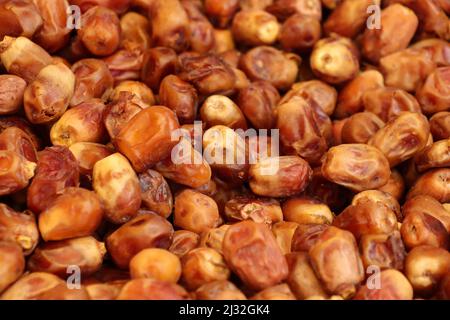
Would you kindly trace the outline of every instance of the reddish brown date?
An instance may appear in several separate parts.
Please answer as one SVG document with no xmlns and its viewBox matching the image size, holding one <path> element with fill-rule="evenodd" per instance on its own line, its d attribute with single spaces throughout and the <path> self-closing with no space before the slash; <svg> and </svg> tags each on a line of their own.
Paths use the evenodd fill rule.
<svg viewBox="0 0 450 320">
<path fill-rule="evenodd" d="M 254 289 L 261 290 L 277 284 L 286 279 L 288 272 L 288 268 L 286 260 L 281 251 L 274 237 L 267 226 L 250 221 L 245 221 L 232 225 L 226 233 L 223 245 L 224 255 L 226 261 L 230 267 L 239 277 L 245 284 Z"/>
</svg>

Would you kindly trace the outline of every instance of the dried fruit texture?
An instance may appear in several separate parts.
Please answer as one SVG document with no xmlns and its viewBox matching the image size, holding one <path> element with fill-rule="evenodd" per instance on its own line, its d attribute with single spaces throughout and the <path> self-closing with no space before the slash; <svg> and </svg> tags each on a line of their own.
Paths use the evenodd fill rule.
<svg viewBox="0 0 450 320">
<path fill-rule="evenodd" d="M 437 68 L 434 72 L 430 73 L 423 84 L 417 92 L 417 97 L 422 107 L 423 112 L 427 114 L 434 114 L 441 111 L 448 111 L 450 102 L 450 67 L 446 67 L 444 68 Z"/>
<path fill-rule="evenodd" d="M 98 241 L 92 237 L 84 237 L 80 238 L 75 238 L 67 240 L 45 243 L 39 246 L 27 262 L 28 269 L 34 272 L 46 272 L 54 274 L 64 278 L 70 276 L 68 272 L 70 266 L 78 266 L 82 275 L 87 276 L 92 274 L 99 270 L 102 264 L 106 251 L 104 243 Z"/>
<path fill-rule="evenodd" d="M 293 54 L 286 53 L 269 46 L 259 46 L 249 51 L 241 57 L 240 67 L 251 81 L 267 81 L 280 90 L 286 90 L 295 82 L 298 72 L 298 67 L 301 61 L 300 57 Z"/>
<path fill-rule="evenodd" d="M 39 233 L 35 217 L 33 213 L 29 211 L 21 212 L 16 211 L 2 203 L 0 206 L 0 241 L 17 243 L 22 249 L 25 255 L 28 255 L 33 252 L 39 241 Z"/>
<path fill-rule="evenodd" d="M 62 192 L 48 207 L 48 208 L 39 215 L 39 228 L 41 235 L 45 241 L 51 241 L 67 239 L 78 237 L 91 235 L 97 230 L 103 218 L 103 208 L 99 198 L 94 192 L 79 188 L 65 188 Z"/>
<path fill-rule="evenodd" d="M 17 76 L 11 75 L 0 75 L 0 114 L 3 115 L 16 113 L 20 108 L 23 102 L 23 95 L 25 91 L 27 85 L 25 81 L 21 78 Z"/>
<path fill-rule="evenodd" d="M 408 8 L 400 4 L 393 4 L 384 9 L 381 14 L 381 19 L 383 22 L 383 27 L 381 30 L 373 29 L 366 29 L 362 41 L 362 52 L 365 58 L 376 64 L 382 57 L 404 49 L 408 46 L 416 31 L 419 23 L 418 19 L 414 12 Z M 401 33 L 397 32 L 400 28 L 403 32 Z"/>
<path fill-rule="evenodd" d="M 301 193 L 306 187 L 311 180 L 312 170 L 307 162 L 298 156 L 284 156 L 280 157 L 268 158 L 260 161 L 256 164 L 251 166 L 249 174 L 250 187 L 254 193 L 260 196 L 275 197 L 286 197 L 295 195 Z"/>
<path fill-rule="evenodd" d="M 152 248 L 158 248 L 167 249 L 171 245 L 174 231 L 172 225 L 165 219 L 153 213 L 148 213 L 137 217 L 120 227 L 106 238 L 106 244 L 108 251 L 116 265 L 120 268 L 127 269 L 132 258 L 143 249 Z"/>
<path fill-rule="evenodd" d="M 364 110 L 364 97 L 372 98 L 377 95 L 372 93 L 368 95 L 368 92 L 384 87 L 384 79 L 382 74 L 375 70 L 369 70 L 361 73 L 343 87 L 339 94 L 335 112 L 334 115 L 339 119 L 347 117 Z M 368 111 L 374 111 L 370 110 L 365 110 Z M 375 114 L 380 115 L 374 112 Z"/>
<path fill-rule="evenodd" d="M 93 172 L 93 188 L 103 205 L 106 218 L 112 222 L 118 224 L 123 224 L 136 216 L 141 204 L 141 192 L 138 178 L 136 174 L 127 159 L 119 153 L 115 153 L 99 161 L 94 165 Z"/>
<path fill-rule="evenodd" d="M 0 55 L 1 61 L 8 73 L 21 77 L 29 84 L 36 78 L 42 69 L 52 63 L 52 57 L 41 47 L 25 37 L 20 37 L 16 38 L 5 36 L 0 44 Z"/>
<path fill-rule="evenodd" d="M 153 106 L 153 107 L 142 110 L 125 125 L 115 139 L 115 144 L 120 152 L 127 156 L 134 168 L 138 172 L 142 172 L 169 156 L 173 147 L 177 144 L 178 140 L 173 139 L 172 132 L 179 128 L 179 122 L 174 112 L 166 107 L 160 106 Z M 152 124 L 150 128 L 147 125 Z"/>
<path fill-rule="evenodd" d="M 1 264 L 0 271 L 0 293 L 4 291 L 8 286 L 12 284 L 21 276 L 24 271 L 25 267 L 25 261 L 24 256 L 22 252 L 22 248 L 18 245 L 12 242 L 8 242 L 0 241 L 0 260 Z"/>
<path fill-rule="evenodd" d="M 154 280 L 156 279 L 135 279 L 130 281 L 125 284 L 117 297 L 117 300 L 185 300 L 188 298 L 188 294 L 185 289 L 178 285 L 169 282 Z"/>
<path fill-rule="evenodd" d="M 363 199 L 348 207 L 336 217 L 333 223 L 334 226 L 352 232 L 357 240 L 363 235 L 374 234 L 388 234 L 396 230 L 397 230 L 397 217 L 393 211 L 381 202 L 376 202 L 369 199 Z"/>
<path fill-rule="evenodd" d="M 38 74 L 36 78 L 26 89 L 24 95 L 24 107 L 26 115 L 29 121 L 34 124 L 46 124 L 58 119 L 62 116 L 68 107 L 74 93 L 75 87 L 75 75 L 67 66 L 61 63 L 57 63 L 43 68 Z"/>
<path fill-rule="evenodd" d="M 250 221 L 245 221 L 232 225 L 226 233 L 223 245 L 224 256 L 226 261 L 231 268 L 247 286 L 257 290 L 261 290 L 277 284 L 286 279 L 288 272 L 288 268 L 286 260 L 281 251 L 274 237 L 268 228 L 264 224 L 260 224 Z"/>
<path fill-rule="evenodd" d="M 107 65 L 102 60 L 94 59 L 83 59 L 74 64 L 71 69 L 75 75 L 76 81 L 74 94 L 71 100 L 70 104 L 72 107 L 88 101 L 94 98 L 103 99 L 108 98 L 113 86 L 113 77 Z"/>
<path fill-rule="evenodd" d="M 442 203 L 450 202 L 449 184 L 450 172 L 450 168 L 442 168 L 440 169 L 435 169 L 427 171 L 426 173 L 419 177 L 407 194 L 407 197 L 410 198 L 414 197 L 418 195 L 427 195 L 432 197 Z"/>
<path fill-rule="evenodd" d="M 248 45 L 256 46 L 261 45 L 269 45 L 275 42 L 279 34 L 280 28 L 276 17 L 263 10 L 242 10 L 236 14 L 233 20 L 232 29 L 233 35 L 236 42 Z"/>
<path fill-rule="evenodd" d="M 353 79 L 357 74 L 359 70 L 359 55 L 358 50 L 353 42 L 348 38 L 334 36 L 322 39 L 316 43 L 312 52 L 310 59 L 310 65 L 314 74 L 320 79 L 331 84 L 339 84 Z"/>
<path fill-rule="evenodd" d="M 36 213 L 40 213 L 45 210 L 58 195 L 67 187 L 78 187 L 79 183 L 79 171 L 77 162 L 70 150 L 62 146 L 53 146 L 45 149 L 38 154 L 39 157 L 35 176 L 28 190 L 27 197 L 27 204 L 29 209 Z"/>
<path fill-rule="evenodd" d="M 430 130 L 429 124 L 425 116 L 418 113 L 404 112 L 397 117 L 390 121 L 369 140 L 368 144 L 377 148 L 383 153 L 388 160 L 391 167 L 395 166 L 402 162 L 411 158 L 425 147 L 429 138 Z"/>
<path fill-rule="evenodd" d="M 360 250 L 363 263 L 366 270 L 370 270 L 371 266 L 376 266 L 382 269 L 396 269 L 402 271 L 404 267 L 404 260 L 407 254 L 400 234 L 397 230 L 390 234 L 384 234 L 374 235 L 370 234 L 362 236 L 360 242 Z"/>
<path fill-rule="evenodd" d="M 210 282 L 200 287 L 195 291 L 195 295 L 196 299 L 203 300 L 247 300 L 246 296 L 231 282 L 226 280 L 219 280 L 217 281 Z"/>
<path fill-rule="evenodd" d="M 359 0 L 355 1 L 349 0 L 344 0 L 339 3 L 324 23 L 324 29 L 327 34 L 336 33 L 346 37 L 354 37 L 363 30 L 370 13 L 367 8 L 372 5 L 380 5 L 380 0 L 372 1 L 374 0 Z"/>
<path fill-rule="evenodd" d="M 350 232 L 339 229 L 335 227 L 330 227 L 320 234 L 319 238 L 315 244 L 310 248 L 309 253 L 312 265 L 318 278 L 323 282 L 327 291 L 331 294 L 337 294 L 345 298 L 352 297 L 356 292 L 356 287 L 364 280 L 364 272 L 362 263 L 354 236 Z"/>
<path fill-rule="evenodd" d="M 266 7 L 266 11 L 267 10 L 279 18 L 277 19 L 283 20 L 297 13 L 301 14 L 305 16 L 310 16 L 316 19 L 321 20 L 322 16 L 322 12 L 320 0 L 314 0 L 310 1 L 306 0 L 275 0 L 272 4 Z"/>
<path fill-rule="evenodd" d="M 196 248 L 182 257 L 182 281 L 188 289 L 195 290 L 205 284 L 215 281 L 227 280 L 230 275 L 230 271 L 222 255 L 213 249 L 209 248 Z"/>
<path fill-rule="evenodd" d="M 375 284 L 368 280 L 365 286 L 362 286 L 358 291 L 354 299 L 357 300 L 413 300 L 413 289 L 407 278 L 400 272 L 392 269 L 389 269 L 381 272 L 379 281 L 380 287 L 376 287 Z"/>
<path fill-rule="evenodd" d="M 429 121 L 431 134 L 433 135 L 433 137 L 436 141 L 439 140 L 450 138 L 450 112 L 439 112 L 432 116 Z"/>
<path fill-rule="evenodd" d="M 403 112 L 412 112 L 421 113 L 421 108 L 418 102 L 414 96 L 401 89 L 393 87 L 382 87 L 371 90 L 369 90 L 363 94 L 362 99 L 363 106 L 365 111 L 374 113 L 385 122 L 387 122 L 396 118 Z"/>
<path fill-rule="evenodd" d="M 0 297 L 1 300 L 87 300 L 89 297 L 84 287 L 77 289 L 69 289 L 65 281 L 52 274 L 43 272 L 34 272 L 28 274 L 21 278 L 6 290 Z"/>
<path fill-rule="evenodd" d="M 283 214 L 279 202 L 273 199 L 257 198 L 241 196 L 232 199 L 226 203 L 224 212 L 228 221 L 240 221 L 249 219 L 259 223 L 265 223 L 269 225 L 283 220 Z"/>
<path fill-rule="evenodd" d="M 306 100 L 300 97 L 294 97 L 286 102 L 279 105 L 276 109 L 276 124 L 279 129 L 280 139 L 281 144 L 287 154 L 296 154 L 312 164 L 318 163 L 320 159 L 327 149 L 327 143 L 319 127 L 317 113 Z"/>
<path fill-rule="evenodd" d="M 362 191 L 377 188 L 387 184 L 390 174 L 389 164 L 385 156 L 377 149 L 371 146 L 364 144 L 343 144 L 330 148 L 326 155 L 322 165 L 322 173 L 326 179 L 338 184 L 342 185 L 355 191 Z"/>
<path fill-rule="evenodd" d="M 173 198 L 171 190 L 167 182 L 161 174 L 157 171 L 150 169 L 138 175 L 141 191 L 142 205 L 153 212 L 157 213 L 163 217 L 167 218 L 171 215 L 173 207 Z"/>
</svg>

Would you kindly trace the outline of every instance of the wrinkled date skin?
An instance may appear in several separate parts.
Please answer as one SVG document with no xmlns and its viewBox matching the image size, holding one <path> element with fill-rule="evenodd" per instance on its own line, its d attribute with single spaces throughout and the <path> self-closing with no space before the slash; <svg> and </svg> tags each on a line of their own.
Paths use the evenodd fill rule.
<svg viewBox="0 0 450 320">
<path fill-rule="evenodd" d="M 288 197 L 300 193 L 304 190 L 311 179 L 312 174 L 312 170 L 307 162 L 298 156 L 284 156 L 280 157 L 268 158 L 260 161 L 256 164 L 251 166 L 249 174 L 250 187 L 255 194 L 260 196 L 277 197 Z"/>
<path fill-rule="evenodd" d="M 404 264 L 404 260 L 406 256 L 406 251 L 399 232 L 395 231 L 390 234 L 384 234 L 374 235 L 370 234 L 362 236 L 360 242 L 360 250 L 363 263 L 366 270 L 371 266 L 377 266 L 383 269 L 392 269 L 403 270 Z"/>
<path fill-rule="evenodd" d="M 366 58 L 374 63 L 378 62 L 380 58 L 395 52 L 406 48 L 414 35 L 418 26 L 418 19 L 414 12 L 408 8 L 400 4 L 394 4 L 384 9 L 381 14 L 381 19 L 383 22 L 383 27 L 381 30 L 373 29 L 366 29 L 363 36 L 362 43 L 362 50 L 363 54 Z M 399 33 L 400 28 L 403 32 Z"/>
<path fill-rule="evenodd" d="M 173 49 L 169 48 L 161 47 L 155 47 L 157 48 L 152 48 L 146 51 L 143 58 L 143 62 L 141 74 L 141 80 L 153 90 L 158 91 L 160 87 L 161 81 L 167 76 L 174 73 L 178 70 L 179 66 L 178 58 L 176 53 Z"/>
<path fill-rule="evenodd" d="M 233 221 L 240 221 L 249 219 L 259 223 L 265 223 L 269 225 L 283 220 L 283 214 L 279 202 L 273 199 L 255 198 L 243 196 L 236 197 L 227 202 L 225 206 L 225 214 L 228 220 Z"/>
<path fill-rule="evenodd" d="M 203 285 L 214 281 L 227 280 L 230 275 L 230 271 L 222 255 L 215 250 L 210 248 L 196 248 L 182 257 L 182 282 L 185 283 L 186 287 L 191 290 L 195 290 Z"/>
<path fill-rule="evenodd" d="M 414 156 L 419 151 L 425 147 L 429 137 L 430 131 L 429 125 L 426 117 L 418 113 L 404 112 L 397 117 L 390 121 L 369 140 L 369 145 L 376 147 L 383 153 L 388 160 L 391 167 L 393 167 L 402 162 Z"/>
<path fill-rule="evenodd" d="M 102 60 L 94 59 L 84 59 L 78 61 L 71 67 L 76 79 L 75 90 L 70 103 L 71 107 L 78 105 L 83 102 L 85 102 L 93 98 L 103 99 L 109 95 L 112 89 L 114 80 L 108 67 Z"/>
<path fill-rule="evenodd" d="M 47 0 L 34 0 L 33 2 L 38 8 L 43 20 L 42 28 L 35 34 L 34 39 L 39 45 L 51 53 L 56 52 L 63 48 L 68 42 L 70 38 L 70 30 L 67 26 L 68 15 L 67 14 L 68 4 L 67 0 L 58 0 L 52 1 L 51 5 Z"/>
<path fill-rule="evenodd" d="M 35 146 L 31 137 L 26 132 L 22 130 L 18 127 L 13 126 L 7 128 L 0 133 L 0 150 L 8 150 L 13 151 L 20 155 L 28 161 L 36 163 L 37 161 L 37 152 Z"/>
<path fill-rule="evenodd" d="M 436 141 L 439 140 L 450 138 L 450 112 L 440 112 L 435 114 L 431 117 L 429 122 L 430 126 L 430 130 L 433 137 Z"/>
<path fill-rule="evenodd" d="M 180 258 L 189 252 L 199 246 L 200 236 L 196 233 L 191 231 L 183 230 L 176 230 L 173 235 L 173 240 L 168 250 Z"/>
<path fill-rule="evenodd" d="M 275 15 L 278 19 L 282 21 L 293 15 L 297 13 L 306 16 L 314 17 L 316 19 L 321 20 L 322 16 L 321 4 L 319 0 L 275 0 L 272 4 L 266 7 L 266 10 Z"/>
<path fill-rule="evenodd" d="M 138 176 L 141 189 L 142 201 L 143 206 L 165 218 L 167 218 L 171 215 L 173 207 L 173 198 L 171 190 L 167 182 L 161 174 L 157 171 L 149 169 Z"/>
<path fill-rule="evenodd" d="M 48 272 L 64 278 L 70 275 L 67 271 L 69 266 L 74 265 L 79 266 L 82 276 L 87 276 L 92 274 L 99 270 L 103 261 L 103 257 L 106 252 L 104 244 L 91 237 L 84 237 L 60 241 L 44 243 L 38 247 L 28 261 L 28 268 L 33 272 Z"/>
<path fill-rule="evenodd" d="M 298 72 L 298 66 L 301 61 L 300 57 L 293 54 L 284 53 L 272 47 L 266 46 L 258 46 L 244 54 L 240 62 L 240 67 L 251 81 L 256 81 L 260 80 L 267 81 L 280 90 L 286 90 L 295 82 Z"/>
<path fill-rule="evenodd" d="M 81 142 L 70 145 L 69 149 L 72 153 L 76 159 L 78 163 L 78 167 L 81 175 L 83 175 L 92 181 L 92 173 L 95 163 L 113 154 L 112 150 L 106 146 L 101 144 L 84 142 Z"/>
<path fill-rule="evenodd" d="M 407 255 L 405 262 L 405 274 L 414 289 L 414 292 L 423 296 L 428 297 L 437 291 L 439 284 L 448 272 L 450 265 L 450 254 L 447 250 L 430 246 L 421 246 L 413 249 Z"/>
<path fill-rule="evenodd" d="M 45 210 L 56 197 L 67 187 L 78 187 L 79 183 L 79 171 L 77 162 L 70 150 L 62 146 L 53 146 L 45 149 L 38 154 L 38 160 L 36 174 L 28 190 L 27 199 L 27 204 L 29 209 L 36 213 L 40 213 Z"/>
<path fill-rule="evenodd" d="M 159 98 L 161 104 L 175 111 L 181 124 L 187 123 L 191 123 L 195 120 L 198 106 L 198 96 L 195 88 L 190 84 L 182 80 L 178 77 L 174 75 L 169 75 L 162 80 L 159 90 Z"/>
<path fill-rule="evenodd" d="M 356 300 L 413 300 L 413 289 L 407 278 L 400 272 L 396 270 L 392 269 L 388 269 L 381 272 L 379 280 L 381 284 L 380 288 L 372 288 L 374 283 L 369 284 L 369 279 L 365 286 L 363 286 L 359 289 L 354 298 Z"/>
<path fill-rule="evenodd" d="M 115 12 L 105 7 L 95 6 L 86 11 L 82 16 L 82 28 L 78 30 L 78 35 L 81 41 L 88 50 L 93 54 L 97 56 L 106 56 L 114 53 L 119 46 L 121 33 L 120 26 L 120 20 Z"/>
<path fill-rule="evenodd" d="M 144 249 L 149 248 L 157 248 L 168 249 L 172 242 L 174 232 L 173 227 L 167 220 L 154 213 L 149 213 L 137 217 L 120 227 L 106 238 L 106 246 L 115 264 L 122 269 L 127 269 L 130 261 L 136 253 Z"/>
<path fill-rule="evenodd" d="M 112 222 L 118 224 L 124 223 L 136 216 L 141 204 L 141 192 L 138 178 L 136 174 L 127 159 L 119 153 L 115 153 L 99 161 L 94 165 L 93 172 L 93 188 L 98 196 L 104 207 L 106 218 Z"/>
<path fill-rule="evenodd" d="M 430 53 L 424 50 L 406 49 L 383 57 L 380 61 L 380 68 L 384 76 L 386 85 L 396 87 L 411 92 L 415 91 L 425 80 L 430 73 L 436 68 L 436 64 L 432 61 L 432 57 Z"/>
<path fill-rule="evenodd" d="M 61 145 L 69 147 L 73 144 L 79 142 L 89 142 L 98 143 L 103 141 L 106 135 L 106 130 L 103 121 L 103 115 L 106 107 L 101 100 L 95 99 L 80 104 L 70 109 L 62 115 L 62 116 L 52 127 L 49 135 L 53 145 Z"/>
<path fill-rule="evenodd" d="M 310 262 L 309 256 L 307 252 L 297 252 L 286 255 L 286 257 L 289 267 L 289 275 L 287 281 L 292 291 L 298 299 L 306 299 L 310 297 L 327 297 L 328 295 L 322 287 L 322 285 L 316 275 Z"/>
<path fill-rule="evenodd" d="M 237 102 L 238 105 L 246 117 L 253 125 L 256 129 L 272 129 L 275 125 L 275 118 L 273 114 L 274 110 L 280 99 L 280 95 L 274 86 L 266 81 L 255 81 L 245 88 L 240 90 Z"/>
<path fill-rule="evenodd" d="M 156 164 L 155 168 L 166 178 L 177 183 L 193 188 L 199 188 L 208 184 L 211 180 L 211 167 L 197 150 L 195 150 L 189 141 L 182 139 L 172 151 L 171 157 L 168 158 Z M 178 151 L 187 153 L 186 157 L 181 156 L 172 161 L 173 156 Z"/>
<path fill-rule="evenodd" d="M 183 229 L 198 233 L 199 234 L 212 228 L 218 227 L 221 223 L 221 219 L 219 213 L 218 206 L 212 198 L 197 191 L 186 189 L 177 195 L 175 198 L 174 225 Z"/>
<path fill-rule="evenodd" d="M 17 243 L 22 249 L 24 254 L 28 255 L 33 252 L 39 241 L 39 233 L 35 217 L 33 213 L 29 211 L 21 212 L 16 211 L 4 204 L 0 204 L 0 241 L 11 242 Z"/>
<path fill-rule="evenodd" d="M 322 223 L 324 224 L 300 224 L 295 231 L 292 241 L 291 248 L 291 252 L 301 252 L 303 251 L 308 252 L 316 243 L 320 238 L 319 238 L 322 233 L 329 228 L 328 224 Z"/>
<path fill-rule="evenodd" d="M 25 81 L 21 78 L 17 76 L 13 75 L 0 75 L 0 114 L 3 115 L 16 113 L 20 108 L 23 102 L 23 95 L 25 91 L 27 85 Z"/>
<path fill-rule="evenodd" d="M 362 101 L 365 111 L 374 113 L 385 122 L 387 122 L 396 118 L 404 111 L 421 113 L 421 109 L 418 102 L 414 96 L 401 89 L 390 87 L 379 87 L 365 92 L 362 97 Z"/>
<path fill-rule="evenodd" d="M 226 280 L 217 280 L 219 281 L 214 281 L 206 284 L 198 288 L 195 292 L 195 297 L 200 300 L 247 300 L 246 296 L 231 282 Z"/>
<path fill-rule="evenodd" d="M 21 278 L 6 290 L 0 297 L 1 300 L 88 300 L 89 297 L 84 287 L 75 290 L 69 289 L 65 281 L 53 274 L 42 272 L 34 272 L 28 274 Z"/>
<path fill-rule="evenodd" d="M 3 65 L 8 72 L 9 73 L 21 77 L 29 84 L 36 78 L 42 69 L 52 63 L 52 57 L 41 47 L 24 37 L 20 37 L 16 38 L 5 36 L 0 44 L 0 57 Z"/>
<path fill-rule="evenodd" d="M 239 277 L 245 284 L 254 289 L 261 290 L 277 284 L 286 279 L 288 272 L 288 265 L 274 237 L 267 226 L 250 221 L 244 221 L 233 225 L 229 229 L 226 234 L 223 245 L 224 257 L 230 267 Z"/>
<path fill-rule="evenodd" d="M 115 139 L 119 134 L 124 127 L 129 123 L 131 119 L 147 106 L 138 98 L 130 92 L 124 91 L 126 92 L 120 92 L 119 97 L 108 105 L 103 113 L 103 117 L 104 125 L 111 139 Z"/>
<path fill-rule="evenodd" d="M 344 186 L 358 192 L 366 190 L 373 189 L 383 186 L 387 183 L 390 175 L 390 171 L 389 164 L 385 156 L 377 149 L 371 146 L 364 144 L 343 144 L 329 149 L 322 164 L 322 173 L 325 178 L 333 182 Z"/>
<path fill-rule="evenodd" d="M 417 92 L 417 97 L 425 114 L 433 114 L 442 111 L 448 111 L 450 103 L 450 67 L 446 67 L 444 68 L 439 68 L 437 69 L 427 77 L 424 83 Z"/>
<path fill-rule="evenodd" d="M 0 132 L 2 132 L 8 128 L 11 127 L 17 127 L 17 128 L 22 130 L 23 131 L 28 135 L 32 142 L 36 150 L 40 150 L 41 148 L 42 143 L 41 138 L 37 136 L 34 130 L 31 125 L 27 120 L 20 117 L 14 116 L 10 116 L 8 117 L 0 117 Z M 28 156 L 26 156 L 27 158 L 28 160 Z"/>
<path fill-rule="evenodd" d="M 367 143 L 374 134 L 386 124 L 376 115 L 370 112 L 361 112 L 355 114 L 348 118 L 348 119 L 343 126 L 341 134 L 342 143 L 346 144 L 357 143 Z"/>
<path fill-rule="evenodd" d="M 352 205 L 347 208 L 337 216 L 333 223 L 334 226 L 352 232 L 356 239 L 359 239 L 362 235 L 373 234 L 389 234 L 397 229 L 397 218 L 394 212 L 380 202 L 376 202 L 368 199 L 365 199 L 360 201 L 356 204 Z"/>
<path fill-rule="evenodd" d="M 150 4 L 149 12 L 151 19 L 153 43 L 158 46 L 171 48 L 178 52 L 185 50 L 189 46 L 188 33 L 189 18 L 181 3 L 177 0 L 155 0 Z"/>
<path fill-rule="evenodd" d="M 181 72 L 179 76 L 182 80 L 186 81 L 194 85 L 200 94 L 204 95 L 219 94 L 229 94 L 234 90 L 236 82 L 236 76 L 231 67 L 216 55 L 212 54 L 206 54 L 204 55 L 185 56 L 179 60 L 181 60 Z"/>
<path fill-rule="evenodd" d="M 450 168 L 441 168 L 427 171 L 426 173 L 419 177 L 415 183 L 409 191 L 407 195 L 408 199 L 414 197 L 418 195 L 428 195 L 443 203 L 449 202 L 450 200 L 449 186 L 450 176 Z"/>
<path fill-rule="evenodd" d="M 327 143 L 319 128 L 317 120 L 317 114 L 307 101 L 300 97 L 292 97 L 289 101 L 278 106 L 275 111 L 277 127 L 280 131 L 280 140 L 283 147 L 288 154 L 296 154 L 303 158 L 311 164 L 318 163 L 320 159 L 327 149 Z"/>
<path fill-rule="evenodd" d="M 446 139 L 444 140 L 438 141 L 427 147 L 416 156 L 414 160 L 417 168 L 418 172 L 423 172 L 430 169 L 442 167 L 450 167 L 450 139 Z"/>
<path fill-rule="evenodd" d="M 27 88 L 24 95 L 24 107 L 26 115 L 29 121 L 34 124 L 47 124 L 61 117 L 68 107 L 75 90 L 75 75 L 66 65 L 59 63 L 42 68 L 36 78 Z"/>
<path fill-rule="evenodd" d="M 166 107 L 160 106 L 154 106 L 141 111 L 127 123 L 116 138 L 115 143 L 119 151 L 126 155 L 131 162 L 134 168 L 138 172 L 142 172 L 160 161 L 165 159 L 169 156 L 172 149 L 178 141 L 172 139 L 172 132 L 179 128 L 179 122 L 174 112 Z M 148 124 L 152 124 L 150 128 Z"/>
<path fill-rule="evenodd" d="M 330 227 L 319 236 L 318 241 L 313 245 L 309 251 L 312 265 L 318 277 L 324 284 L 327 291 L 331 294 L 337 294 L 345 298 L 351 297 L 355 294 L 357 285 L 363 281 L 364 277 L 363 265 L 360 257 L 355 239 L 351 233 L 334 227 Z"/>
</svg>

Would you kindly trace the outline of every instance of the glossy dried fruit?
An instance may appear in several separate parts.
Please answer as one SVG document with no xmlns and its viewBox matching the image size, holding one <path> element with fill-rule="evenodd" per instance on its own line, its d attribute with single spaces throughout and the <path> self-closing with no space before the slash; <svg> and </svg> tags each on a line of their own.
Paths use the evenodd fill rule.
<svg viewBox="0 0 450 320">
<path fill-rule="evenodd" d="M 108 251 L 116 265 L 122 269 L 127 269 L 132 258 L 143 249 L 154 248 L 168 249 L 172 242 L 173 234 L 173 226 L 165 219 L 153 213 L 148 213 L 137 217 L 120 227 L 107 237 L 106 244 Z"/>
<path fill-rule="evenodd" d="M 387 184 L 390 174 L 389 164 L 385 156 L 377 149 L 371 146 L 364 144 L 343 144 L 332 148 L 327 152 L 322 165 L 322 173 L 326 179 L 338 184 L 342 185 L 355 191 L 362 191 L 377 188 Z"/>
<path fill-rule="evenodd" d="M 138 175 L 140 185 L 141 189 L 142 205 L 148 209 L 160 215 L 165 218 L 167 218 L 171 215 L 173 207 L 173 199 L 171 190 L 168 184 L 164 178 L 159 172 L 150 169 Z"/>
<path fill-rule="evenodd" d="M 163 106 L 153 106 L 153 107 L 142 110 L 126 124 L 115 139 L 115 144 L 120 152 L 127 156 L 134 168 L 138 172 L 142 172 L 149 168 L 158 162 L 167 158 L 178 141 L 172 138 L 172 132 L 179 128 L 178 119 L 173 111 Z M 148 125 L 149 123 L 153 124 L 149 129 Z"/>
<path fill-rule="evenodd" d="M 274 237 L 267 226 L 250 221 L 244 221 L 233 225 L 229 229 L 226 234 L 223 245 L 224 256 L 226 261 L 231 268 L 247 286 L 257 290 L 261 290 L 277 284 L 285 279 L 288 274 L 288 268 L 286 260 L 281 251 Z"/>
<path fill-rule="evenodd" d="M 83 237 L 81 238 L 75 238 L 61 241 L 44 243 L 38 247 L 30 258 L 27 263 L 28 269 L 33 272 L 48 272 L 59 276 L 65 278 L 71 275 L 70 266 L 78 266 L 82 276 L 87 276 L 92 274 L 99 270 L 102 264 L 106 249 L 103 243 L 98 241 L 92 237 Z"/>
<path fill-rule="evenodd" d="M 118 224 L 124 223 L 136 216 L 141 204 L 141 192 L 138 178 L 136 174 L 127 159 L 119 153 L 116 153 L 96 162 L 93 169 L 93 188 L 103 205 L 105 212 L 105 217 L 112 222 Z"/>
<path fill-rule="evenodd" d="M 356 293 L 356 286 L 360 284 L 364 278 L 364 272 L 362 262 L 359 255 L 357 245 L 354 237 L 350 232 L 339 229 L 335 227 L 330 227 L 320 234 L 319 238 L 309 251 L 312 265 L 316 274 L 325 286 L 326 291 L 332 294 L 338 294 L 344 298 L 348 298 L 352 296 Z"/>
<path fill-rule="evenodd" d="M 219 227 L 221 220 L 216 202 L 211 198 L 194 190 L 186 189 L 177 195 L 175 198 L 174 225 L 183 229 L 195 232 L 199 234 L 211 228 Z"/>
<path fill-rule="evenodd" d="M 92 235 L 98 228 L 103 218 L 103 209 L 99 197 L 93 192 L 85 189 L 72 187 L 64 189 L 61 194 L 54 201 L 50 203 L 46 210 L 39 214 L 39 228 L 42 238 L 46 241 L 51 241 L 69 239 L 79 237 Z"/>
<path fill-rule="evenodd" d="M 283 156 L 279 157 L 274 157 L 260 160 L 257 164 L 251 166 L 249 174 L 250 176 L 250 187 L 254 193 L 260 196 L 277 197 L 286 197 L 301 193 L 310 181 L 312 174 L 312 170 L 307 162 L 298 156 Z"/>
<path fill-rule="evenodd" d="M 141 251 L 132 258 L 130 262 L 130 274 L 133 279 L 144 278 L 149 278 L 161 281 L 165 281 L 173 283 L 177 283 L 181 275 L 182 267 L 179 258 L 175 255 L 167 250 L 156 248 L 151 248 L 149 249 L 145 249 Z"/>
<path fill-rule="evenodd" d="M 369 140 L 368 144 L 377 148 L 383 153 L 389 162 L 390 166 L 393 167 L 402 162 L 412 157 L 426 146 L 430 132 L 429 125 L 426 117 L 418 113 L 409 112 L 405 112 L 388 122 L 385 127 L 381 129 Z"/>
</svg>

